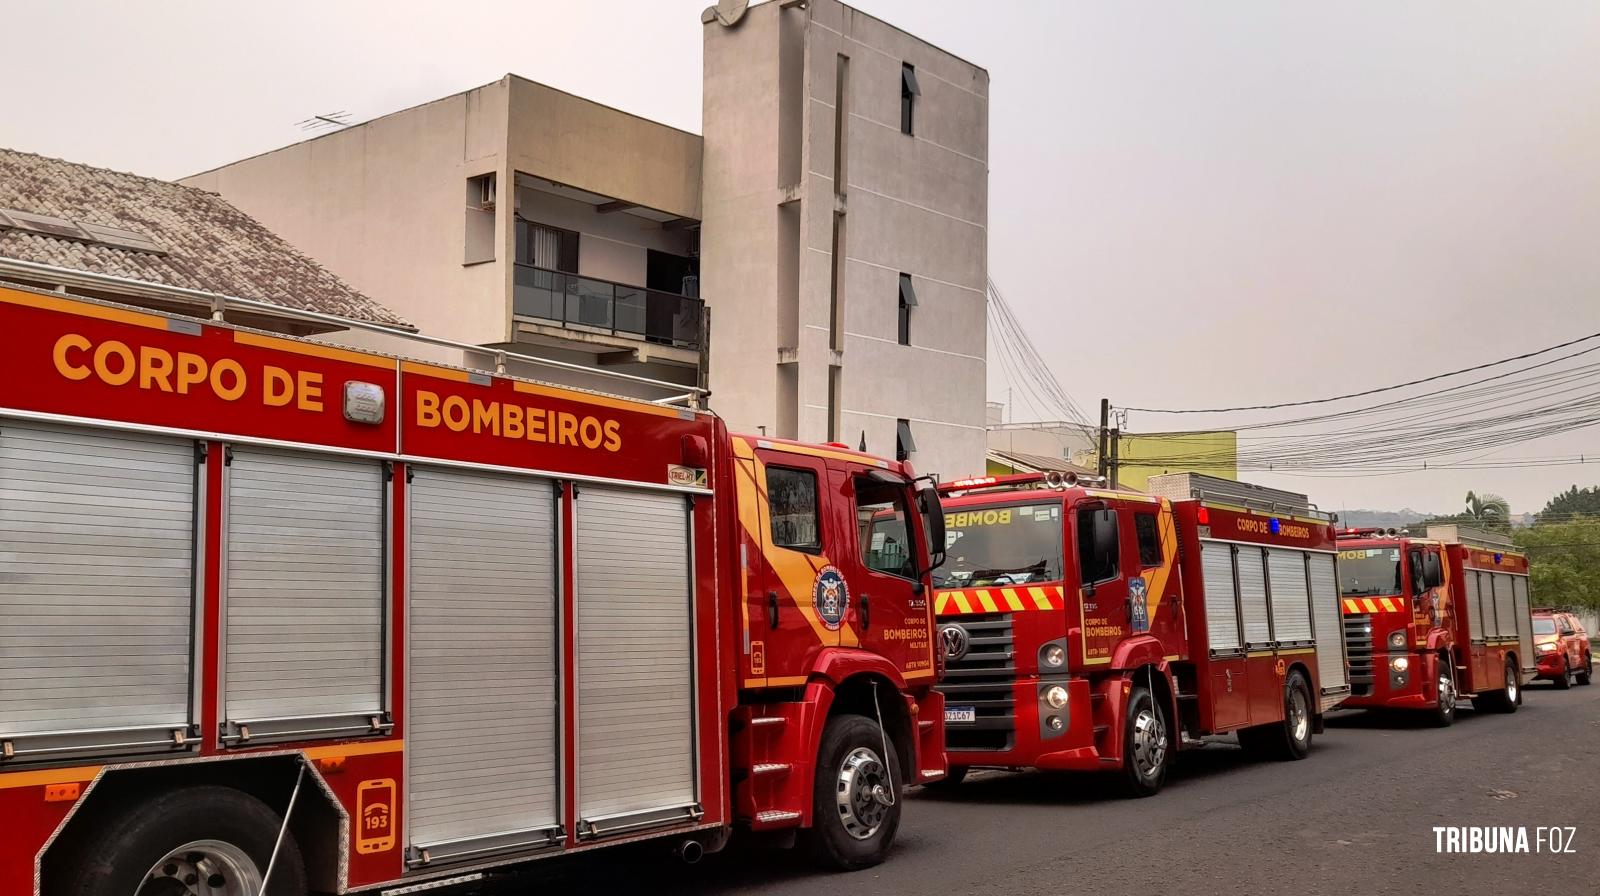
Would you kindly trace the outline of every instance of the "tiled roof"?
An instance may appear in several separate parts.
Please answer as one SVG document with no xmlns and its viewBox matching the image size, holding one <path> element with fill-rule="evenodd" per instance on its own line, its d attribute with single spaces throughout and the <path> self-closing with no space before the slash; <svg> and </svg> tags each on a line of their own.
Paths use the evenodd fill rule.
<svg viewBox="0 0 1600 896">
<path fill-rule="evenodd" d="M 1094 470 L 1074 464 L 1064 458 L 990 448 L 988 452 L 989 457 L 1011 467 L 1023 469 L 1027 472 L 1047 472 L 1074 473 L 1081 476 L 1095 474 Z"/>
<path fill-rule="evenodd" d="M 0 257 L 263 301 L 291 308 L 408 327 L 406 320 L 355 289 L 219 196 L 182 185 L 0 148 L 0 208 L 141 232 L 159 244 L 166 254 L 160 255 L 10 229 L 0 230 Z"/>
</svg>

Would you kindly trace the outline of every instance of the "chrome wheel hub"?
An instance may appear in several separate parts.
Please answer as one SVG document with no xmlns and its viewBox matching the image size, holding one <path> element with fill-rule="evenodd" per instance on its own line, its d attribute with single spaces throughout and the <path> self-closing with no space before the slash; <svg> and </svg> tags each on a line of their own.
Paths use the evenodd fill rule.
<svg viewBox="0 0 1600 896">
<path fill-rule="evenodd" d="M 867 840 L 879 831 L 895 801 L 886 767 L 876 752 L 867 747 L 857 747 L 847 754 L 841 764 L 837 778 L 836 803 L 840 819 L 847 833 L 857 840 Z"/>
<path fill-rule="evenodd" d="M 1508 700 L 1514 703 L 1517 701 L 1520 687 L 1516 670 L 1509 663 L 1506 668 L 1506 693 Z"/>
<path fill-rule="evenodd" d="M 1133 726 L 1132 749 L 1132 757 L 1137 771 L 1141 777 L 1152 778 L 1163 765 L 1168 746 L 1167 735 L 1162 718 L 1151 708 L 1143 708 L 1136 715 Z"/>
<path fill-rule="evenodd" d="M 254 860 L 242 849 L 234 844 L 213 840 L 199 840 L 177 847 L 153 865 L 142 881 L 134 896 L 257 896 L 263 886 L 263 875 Z"/>
<path fill-rule="evenodd" d="M 1297 688 L 1291 694 L 1289 702 L 1289 721 L 1291 736 L 1297 743 L 1306 741 L 1309 735 L 1310 717 L 1307 699 L 1304 692 Z"/>
<path fill-rule="evenodd" d="M 1457 694 L 1451 677 L 1446 673 L 1440 673 L 1438 687 L 1438 703 L 1441 711 L 1447 715 L 1454 711 L 1457 701 Z"/>
</svg>

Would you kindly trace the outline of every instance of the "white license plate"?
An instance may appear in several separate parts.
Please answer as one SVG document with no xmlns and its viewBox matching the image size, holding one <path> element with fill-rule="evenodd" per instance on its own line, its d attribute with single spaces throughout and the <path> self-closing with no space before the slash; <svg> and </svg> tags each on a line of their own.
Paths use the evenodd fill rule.
<svg viewBox="0 0 1600 896">
<path fill-rule="evenodd" d="M 945 723 L 976 723 L 976 708 L 969 706 L 946 706 L 944 716 Z"/>
</svg>

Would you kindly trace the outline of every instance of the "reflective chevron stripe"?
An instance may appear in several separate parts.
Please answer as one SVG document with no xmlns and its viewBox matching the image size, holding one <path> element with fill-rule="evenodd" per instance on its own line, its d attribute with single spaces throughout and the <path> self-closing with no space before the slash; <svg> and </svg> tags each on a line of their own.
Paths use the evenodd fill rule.
<svg viewBox="0 0 1600 896">
<path fill-rule="evenodd" d="M 937 593 L 935 601 L 936 614 L 940 616 L 985 613 L 1055 610 L 1064 609 L 1064 588 L 1060 585 L 961 589 L 942 590 Z"/>
</svg>

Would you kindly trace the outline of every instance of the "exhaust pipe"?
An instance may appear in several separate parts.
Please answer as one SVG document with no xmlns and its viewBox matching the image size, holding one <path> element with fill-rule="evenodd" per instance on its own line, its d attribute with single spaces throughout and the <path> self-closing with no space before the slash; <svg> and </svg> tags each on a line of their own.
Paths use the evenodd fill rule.
<svg viewBox="0 0 1600 896">
<path fill-rule="evenodd" d="M 675 847 L 674 853 L 684 864 L 691 865 L 698 863 L 703 856 L 705 851 L 702 843 L 695 839 L 686 839 Z"/>
</svg>

